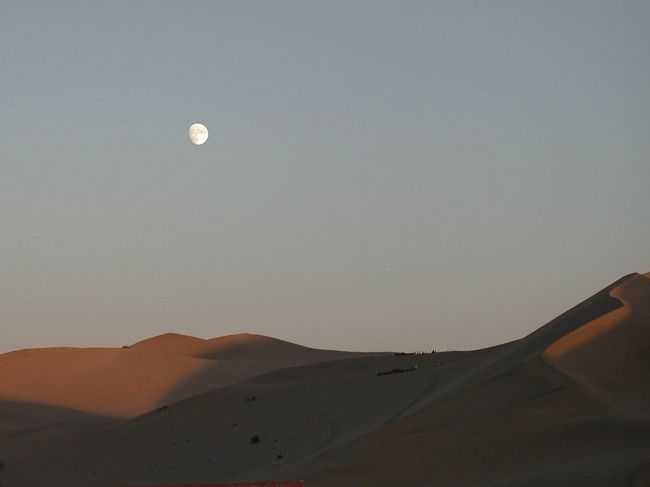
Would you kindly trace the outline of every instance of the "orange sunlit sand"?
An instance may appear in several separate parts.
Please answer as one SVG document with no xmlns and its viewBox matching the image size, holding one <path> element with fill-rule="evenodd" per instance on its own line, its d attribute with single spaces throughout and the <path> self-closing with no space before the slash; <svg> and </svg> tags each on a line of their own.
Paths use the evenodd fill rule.
<svg viewBox="0 0 650 487">
<path fill-rule="evenodd" d="M 644 486 L 650 481 L 650 275 L 628 275 L 520 340 L 478 351 L 412 354 L 340 352 L 314 349 L 263 336 L 244 334 L 206 340 L 175 334 L 165 334 L 122 348 L 60 348 L 23 350 L 0 355 L 0 486 L 145 485 L 240 482 L 301 478 L 308 487 L 390 485 L 482 486 L 537 485 Z"/>
</svg>

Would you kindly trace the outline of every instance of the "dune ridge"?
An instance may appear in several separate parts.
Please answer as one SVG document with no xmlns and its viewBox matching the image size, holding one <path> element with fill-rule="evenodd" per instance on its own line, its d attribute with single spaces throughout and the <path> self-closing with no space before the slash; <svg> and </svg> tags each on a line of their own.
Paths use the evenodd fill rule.
<svg viewBox="0 0 650 487">
<path fill-rule="evenodd" d="M 136 350 L 150 350 L 164 353 L 182 355 L 198 358 L 227 360 L 240 359 L 273 359 L 310 361 L 315 360 L 317 356 L 328 357 L 333 356 L 337 357 L 354 356 L 355 352 L 345 352 L 329 350 L 315 349 L 274 338 L 256 334 L 244 333 L 230 335 L 208 339 L 203 339 L 175 333 L 166 333 L 134 343 L 131 347 Z"/>
<path fill-rule="evenodd" d="M 102 417 L 123 420 L 137 416 L 197 394 L 229 385 L 273 370 L 363 354 L 315 349 L 260 335 L 240 334 L 208 340 L 172 333 L 168 333 L 139 342 L 129 347 L 115 348 L 86 348 L 64 347 L 19 350 L 0 355 L 0 401 L 16 404 L 33 404 L 52 408 L 46 418 L 37 418 L 43 408 L 34 408 L 34 414 L 29 414 L 28 408 L 14 420 L 14 430 L 52 421 L 51 411 L 61 411 L 61 421 L 69 421 L 72 413 L 77 412 L 80 423 L 86 418 Z"/>
<path fill-rule="evenodd" d="M 555 342 L 544 351 L 542 356 L 548 363 L 577 381 L 612 407 L 631 414 L 650 415 L 650 356 L 647 349 L 650 342 L 650 276 L 637 274 L 609 291 L 610 296 L 622 302 L 620 307 L 567 334 Z"/>
</svg>

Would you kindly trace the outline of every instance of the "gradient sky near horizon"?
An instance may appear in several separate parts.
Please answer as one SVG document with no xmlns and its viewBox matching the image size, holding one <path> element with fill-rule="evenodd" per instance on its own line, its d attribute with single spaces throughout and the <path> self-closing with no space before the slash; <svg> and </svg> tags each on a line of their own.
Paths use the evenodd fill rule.
<svg viewBox="0 0 650 487">
<path fill-rule="evenodd" d="M 315 347 L 354 350 L 472 349 L 522 337 L 624 274 L 650 270 L 650 3 L 646 1 L 527 1 L 203 2 L 107 2 L 5 2 L 0 17 L 0 351 L 39 346 L 119 346 L 170 330 L 208 338 L 243 331 L 257 332 Z M 210 140 L 201 148 L 190 145 L 186 129 L 195 121 L 210 128 Z"/>
</svg>

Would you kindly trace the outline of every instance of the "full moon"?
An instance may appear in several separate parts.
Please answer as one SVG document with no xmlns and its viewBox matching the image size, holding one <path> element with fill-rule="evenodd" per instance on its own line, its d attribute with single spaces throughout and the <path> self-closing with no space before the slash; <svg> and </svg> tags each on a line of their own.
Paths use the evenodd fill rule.
<svg viewBox="0 0 650 487">
<path fill-rule="evenodd" d="M 207 127 L 204 125 L 199 123 L 195 123 L 190 126 L 189 131 L 189 137 L 192 143 L 196 145 L 202 145 L 207 141 L 209 134 Z"/>
</svg>

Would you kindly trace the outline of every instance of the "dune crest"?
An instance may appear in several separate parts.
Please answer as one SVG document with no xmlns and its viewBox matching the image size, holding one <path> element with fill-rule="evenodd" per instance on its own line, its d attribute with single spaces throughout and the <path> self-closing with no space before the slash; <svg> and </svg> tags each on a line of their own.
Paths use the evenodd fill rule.
<svg viewBox="0 0 650 487">
<path fill-rule="evenodd" d="M 277 352 L 284 352 L 284 354 L 297 353 L 312 349 L 278 339 L 256 334 L 242 333 L 208 339 L 203 339 L 191 336 L 174 333 L 166 333 L 134 343 L 131 348 L 138 350 L 147 350 L 172 354 L 183 355 L 199 358 L 218 359 L 265 358 L 279 358 Z"/>
<path fill-rule="evenodd" d="M 12 404 L 13 411 L 17 404 L 24 404 L 25 414 L 20 415 L 23 426 L 42 423 L 38 417 L 29 414 L 29 404 L 39 405 L 35 412 L 44 411 L 43 407 L 51 407 L 53 411 L 61 411 L 61 418 L 68 418 L 75 412 L 82 418 L 98 416 L 108 418 L 127 419 L 192 396 L 225 386 L 278 369 L 355 356 L 363 354 L 312 349 L 274 338 L 243 333 L 208 340 L 174 333 L 166 333 L 123 348 L 81 348 L 65 347 L 21 350 L 0 355 L 0 400 Z M 48 413 L 48 422 L 53 414 Z"/>
<path fill-rule="evenodd" d="M 633 414 L 650 415 L 650 356 L 647 351 L 650 341 L 650 276 L 637 274 L 609 291 L 610 296 L 619 300 L 623 306 L 586 324 L 558 340 L 546 349 L 542 356 L 548 363 L 591 390 L 611 406 Z"/>
<path fill-rule="evenodd" d="M 207 339 L 173 333 L 166 333 L 134 343 L 131 347 L 136 350 L 145 350 L 215 360 L 265 360 L 269 359 L 280 360 L 297 360 L 301 363 L 353 356 L 359 352 L 348 352 L 310 348 L 290 342 L 258 334 L 242 333 Z"/>
</svg>

